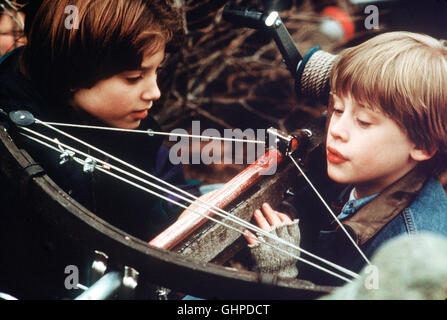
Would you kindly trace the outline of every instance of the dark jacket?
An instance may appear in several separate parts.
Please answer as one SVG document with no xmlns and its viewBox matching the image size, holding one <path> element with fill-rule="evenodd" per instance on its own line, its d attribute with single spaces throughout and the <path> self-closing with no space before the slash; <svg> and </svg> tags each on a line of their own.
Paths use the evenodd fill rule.
<svg viewBox="0 0 447 320">
<path fill-rule="evenodd" d="M 3 118 L 3 125 L 8 126 L 15 143 L 26 150 L 35 160 L 41 164 L 48 174 L 64 191 L 91 211 L 108 222 L 127 232 L 144 240 L 150 240 L 175 220 L 182 209 L 143 191 L 119 181 L 96 170 L 86 174 L 78 163 L 70 162 L 60 165 L 60 154 L 20 135 L 13 125 L 6 123 Z M 127 133 L 75 128 L 58 128 L 78 138 L 170 183 L 199 195 L 198 188 L 186 184 L 181 165 L 172 165 L 169 161 L 169 151 L 162 143 L 162 139 L 142 134 Z M 0 108 L 7 112 L 15 110 L 29 110 L 38 120 L 104 126 L 108 126 L 87 114 L 75 111 L 65 103 L 42 97 L 36 90 L 36 86 L 19 71 L 18 59 L 22 49 L 19 48 L 7 56 L 3 57 L 0 64 Z M 38 124 L 34 124 L 28 127 L 49 136 L 103 160 L 109 160 L 91 150 Z M 138 130 L 152 129 L 157 131 L 161 129 L 152 118 L 148 117 L 140 123 Z"/>
</svg>

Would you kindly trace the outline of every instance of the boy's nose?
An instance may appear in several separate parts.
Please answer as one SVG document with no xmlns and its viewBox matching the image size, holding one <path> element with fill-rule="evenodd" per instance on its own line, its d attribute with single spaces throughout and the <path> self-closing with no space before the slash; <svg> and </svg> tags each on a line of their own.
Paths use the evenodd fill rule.
<svg viewBox="0 0 447 320">
<path fill-rule="evenodd" d="M 156 100 L 160 99 L 161 95 L 161 92 L 155 80 L 154 82 L 149 84 L 146 86 L 145 87 L 142 92 L 141 95 L 142 100 L 149 101 Z"/>
<path fill-rule="evenodd" d="M 347 141 L 349 137 L 349 134 L 347 129 L 347 125 L 345 121 L 343 121 L 343 117 L 337 120 L 333 119 L 331 120 L 329 126 L 328 131 L 331 136 L 335 139 L 339 139 L 343 141 Z"/>
</svg>

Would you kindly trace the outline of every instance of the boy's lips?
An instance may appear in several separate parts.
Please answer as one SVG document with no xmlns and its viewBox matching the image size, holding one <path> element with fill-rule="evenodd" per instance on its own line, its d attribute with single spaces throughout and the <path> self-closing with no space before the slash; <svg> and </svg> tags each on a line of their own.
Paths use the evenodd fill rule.
<svg viewBox="0 0 447 320">
<path fill-rule="evenodd" d="M 342 163 L 347 161 L 348 159 L 345 158 L 340 152 L 333 148 L 329 147 L 327 147 L 327 158 L 329 162 L 337 164 Z"/>
<path fill-rule="evenodd" d="M 143 109 L 143 110 L 131 112 L 131 115 L 136 118 L 141 119 L 143 119 L 147 117 L 148 115 L 148 110 L 150 109 Z"/>
</svg>

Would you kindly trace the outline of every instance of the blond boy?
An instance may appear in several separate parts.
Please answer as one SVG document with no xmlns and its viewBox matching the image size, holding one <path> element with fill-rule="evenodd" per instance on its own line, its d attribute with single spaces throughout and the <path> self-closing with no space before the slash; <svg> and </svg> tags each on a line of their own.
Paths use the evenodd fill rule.
<svg viewBox="0 0 447 320">
<path fill-rule="evenodd" d="M 424 230 L 447 236 L 447 197 L 436 175 L 444 167 L 447 150 L 447 91 L 445 87 L 447 78 L 447 50 L 443 43 L 425 35 L 406 32 L 392 32 L 377 36 L 355 47 L 342 52 L 332 71 L 327 134 L 325 149 L 328 178 L 337 183 L 348 185 L 339 196 L 336 205 L 342 210 L 335 213 L 367 257 L 371 257 L 375 250 L 389 239 L 404 233 L 414 234 Z M 309 237 L 313 240 L 307 242 L 316 253 L 354 271 L 358 271 L 367 263 L 333 221 L 328 224 L 320 224 L 318 233 Z M 292 220 L 265 204 L 262 209 L 255 212 L 255 219 L 263 229 L 287 227 Z M 318 220 L 328 212 L 318 212 L 307 204 L 307 211 L 313 211 L 299 218 L 304 224 L 307 219 Z M 304 265 L 304 274 L 319 283 L 337 283 L 319 273 L 308 272 Z M 261 251 L 259 242 L 246 238 L 255 251 Z M 306 198 L 296 202 L 298 210 L 306 206 Z M 282 268 L 269 266 L 270 271 Z M 305 235 L 306 229 L 302 227 L 301 234 Z"/>
</svg>

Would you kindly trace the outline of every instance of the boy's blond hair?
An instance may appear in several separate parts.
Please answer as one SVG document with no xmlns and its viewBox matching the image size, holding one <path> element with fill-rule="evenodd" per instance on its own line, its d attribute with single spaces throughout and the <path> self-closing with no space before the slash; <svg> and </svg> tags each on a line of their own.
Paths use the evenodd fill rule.
<svg viewBox="0 0 447 320">
<path fill-rule="evenodd" d="M 446 85 L 447 77 L 447 49 L 443 42 L 425 35 L 407 32 L 392 32 L 379 35 L 355 47 L 347 49 L 341 53 L 339 60 L 335 64 L 331 77 L 331 91 L 340 97 L 350 95 L 357 103 L 368 108 L 380 110 L 398 124 L 407 134 L 409 138 L 417 147 L 425 150 L 430 153 L 438 151 L 436 158 L 444 158 L 447 153 L 447 89 Z"/>
</svg>

